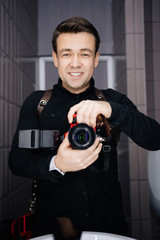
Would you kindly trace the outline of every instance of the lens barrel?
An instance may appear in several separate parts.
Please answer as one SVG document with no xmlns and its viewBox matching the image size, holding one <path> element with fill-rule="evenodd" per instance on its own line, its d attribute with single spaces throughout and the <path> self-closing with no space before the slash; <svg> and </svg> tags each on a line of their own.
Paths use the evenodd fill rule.
<svg viewBox="0 0 160 240">
<path fill-rule="evenodd" d="M 94 142 L 96 138 L 96 134 L 93 128 L 88 125 L 84 123 L 81 123 L 74 126 L 69 130 L 68 137 L 69 141 L 71 145 L 74 149 L 86 149 L 90 147 Z"/>
</svg>

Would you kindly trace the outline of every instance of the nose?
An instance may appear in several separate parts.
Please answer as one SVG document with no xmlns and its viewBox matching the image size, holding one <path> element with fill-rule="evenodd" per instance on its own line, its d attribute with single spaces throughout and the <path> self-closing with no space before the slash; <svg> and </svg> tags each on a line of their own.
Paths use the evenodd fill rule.
<svg viewBox="0 0 160 240">
<path fill-rule="evenodd" d="M 76 68 L 81 66 L 81 64 L 80 57 L 78 55 L 74 55 L 74 57 L 73 55 L 70 63 L 70 66 Z"/>
</svg>

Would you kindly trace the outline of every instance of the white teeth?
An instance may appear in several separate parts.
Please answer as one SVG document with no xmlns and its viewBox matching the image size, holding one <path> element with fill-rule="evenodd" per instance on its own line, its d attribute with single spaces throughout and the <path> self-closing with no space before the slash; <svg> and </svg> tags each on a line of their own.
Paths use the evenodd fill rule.
<svg viewBox="0 0 160 240">
<path fill-rule="evenodd" d="M 82 74 L 80 73 L 69 73 L 74 76 L 78 76 Z"/>
</svg>

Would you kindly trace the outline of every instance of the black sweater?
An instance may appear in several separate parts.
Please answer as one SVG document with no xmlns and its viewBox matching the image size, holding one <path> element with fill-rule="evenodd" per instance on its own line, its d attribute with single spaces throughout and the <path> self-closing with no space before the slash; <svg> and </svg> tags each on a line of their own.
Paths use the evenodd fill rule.
<svg viewBox="0 0 160 240">
<path fill-rule="evenodd" d="M 87 169 L 75 172 L 68 172 L 62 177 L 56 176 L 51 172 L 49 172 L 49 164 L 52 156 L 56 154 L 56 150 L 31 150 L 18 148 L 18 136 L 19 130 L 28 129 L 55 129 L 60 130 L 61 135 L 68 131 L 69 127 L 67 116 L 70 107 L 85 99 L 98 100 L 94 90 L 94 82 L 92 78 L 90 87 L 86 91 L 79 94 L 75 94 L 71 93 L 62 87 L 61 79 L 54 87 L 53 93 L 48 103 L 39 118 L 37 110 L 37 106 L 44 92 L 40 91 L 33 92 L 25 101 L 22 107 L 18 124 L 9 157 L 9 165 L 13 173 L 17 175 L 38 179 L 39 183 L 37 205 L 38 213 L 49 218 L 52 216 L 69 216 L 77 226 L 84 230 L 116 232 L 116 222 L 120 223 L 122 215 L 122 209 L 121 192 L 118 179 L 117 166 L 117 153 L 116 149 L 117 145 L 113 139 L 111 142 L 111 148 L 109 168 L 107 173 L 103 171 L 102 162 L 105 160 L 102 152 L 98 159 Z M 103 91 L 112 108 L 112 114 L 108 121 L 114 126 L 131 138 L 135 143 L 144 148 L 150 150 L 156 150 L 160 149 L 160 125 L 154 120 L 139 112 L 133 103 L 124 95 L 111 89 L 108 89 Z"/>
</svg>

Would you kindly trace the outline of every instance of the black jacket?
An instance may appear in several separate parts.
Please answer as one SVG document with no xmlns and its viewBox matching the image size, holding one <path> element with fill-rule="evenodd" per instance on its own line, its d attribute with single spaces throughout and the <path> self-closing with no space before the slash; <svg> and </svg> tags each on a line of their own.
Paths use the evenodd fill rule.
<svg viewBox="0 0 160 240">
<path fill-rule="evenodd" d="M 107 172 L 103 171 L 104 156 L 102 152 L 96 162 L 86 169 L 75 172 L 68 172 L 62 177 L 57 176 L 49 171 L 49 164 L 52 157 L 56 152 L 56 150 L 30 150 L 18 148 L 18 134 L 19 130 L 28 129 L 55 129 L 60 130 L 61 136 L 69 130 L 69 124 L 67 120 L 67 114 L 70 107 L 85 99 L 98 100 L 94 90 L 94 80 L 91 78 L 91 85 L 86 91 L 79 94 L 75 94 L 71 93 L 62 87 L 61 79 L 54 87 L 53 93 L 48 103 L 45 107 L 40 117 L 38 115 L 37 108 L 39 101 L 45 91 L 38 91 L 34 92 L 27 98 L 22 107 L 17 129 L 14 137 L 12 146 L 9 157 L 9 165 L 13 173 L 17 175 L 38 179 L 39 183 L 37 205 L 37 213 L 45 219 L 50 219 L 54 216 L 66 216 L 71 218 L 75 225 L 84 230 L 101 231 L 106 231 L 116 233 L 121 225 L 123 217 L 121 193 L 118 177 L 117 168 L 117 150 L 116 152 L 117 143 L 112 139 L 111 143 L 111 148 L 109 168 Z M 108 121 L 114 126 L 131 138 L 135 143 L 144 148 L 150 150 L 156 150 L 160 149 L 160 125 L 154 120 L 139 112 L 133 103 L 124 95 L 111 89 L 108 89 L 103 91 L 107 100 L 110 102 L 112 109 L 112 114 Z"/>
</svg>

